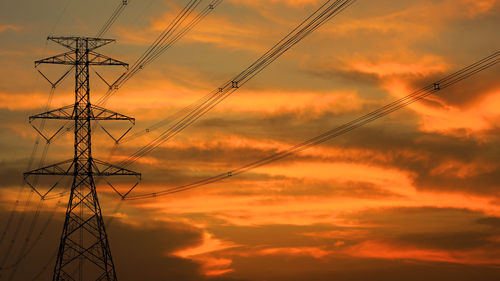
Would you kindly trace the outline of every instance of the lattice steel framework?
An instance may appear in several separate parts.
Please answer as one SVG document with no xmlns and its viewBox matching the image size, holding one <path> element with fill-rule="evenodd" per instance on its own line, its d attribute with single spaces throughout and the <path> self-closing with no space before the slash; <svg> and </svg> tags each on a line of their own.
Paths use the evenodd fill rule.
<svg viewBox="0 0 500 281">
<path fill-rule="evenodd" d="M 126 63 L 116 60 L 95 52 L 94 50 L 115 41 L 110 39 L 82 37 L 49 37 L 48 39 L 69 49 L 69 51 L 55 56 L 36 61 L 34 65 L 45 64 L 56 64 L 71 65 L 75 70 L 75 104 L 29 117 L 31 122 L 36 119 L 61 119 L 72 120 L 74 128 L 74 158 L 63 162 L 39 168 L 24 174 L 26 179 L 31 176 L 48 175 L 64 175 L 73 176 L 73 180 L 56 262 L 53 275 L 53 281 L 68 280 L 74 281 L 93 280 L 117 280 L 116 274 L 94 181 L 94 176 L 130 175 L 140 177 L 138 173 L 92 158 L 91 121 L 96 120 L 127 120 L 134 124 L 134 119 L 91 104 L 90 97 L 89 66 L 115 65 L 129 67 Z M 43 199 L 48 193 L 43 194 L 37 191 Z"/>
</svg>

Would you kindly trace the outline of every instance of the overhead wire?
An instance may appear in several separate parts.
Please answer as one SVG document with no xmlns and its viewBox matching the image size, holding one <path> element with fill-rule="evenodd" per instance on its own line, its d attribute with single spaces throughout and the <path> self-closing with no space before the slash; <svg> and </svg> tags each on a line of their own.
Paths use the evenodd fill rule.
<svg viewBox="0 0 500 281">
<path fill-rule="evenodd" d="M 120 85 L 125 82 L 127 78 L 133 75 L 138 71 L 143 68 L 145 63 L 149 58 L 153 54 L 163 45 L 182 24 L 191 14 L 195 9 L 201 2 L 201 0 L 190 0 L 186 5 L 180 12 L 161 33 L 155 40 L 143 53 L 132 65 L 125 75 L 121 77 L 114 83 L 113 83 L 115 87 Z M 99 104 L 102 101 L 98 101 Z"/>
<path fill-rule="evenodd" d="M 345 134 L 355 129 L 365 125 L 413 103 L 423 99 L 428 96 L 436 93 L 491 67 L 500 62 L 500 51 L 496 52 L 464 68 L 404 97 L 344 124 L 335 128 L 282 151 L 273 154 L 230 171 L 187 184 L 165 189 L 158 192 L 129 196 L 123 200 L 134 200 L 159 197 L 165 195 L 176 193 L 213 183 L 241 174 L 270 163 L 300 152 L 314 146 L 318 145 L 331 139 Z"/>
<path fill-rule="evenodd" d="M 177 42 L 180 38 L 190 30 L 202 19 L 222 1 L 212 1 L 209 5 L 190 22 L 187 26 L 174 36 L 170 38 L 172 38 L 169 42 L 169 44 L 164 45 L 160 48 L 155 51 L 147 50 L 145 54 L 152 54 L 148 59 L 148 55 L 143 55 L 131 69 L 130 74 L 131 75 L 123 76 L 116 81 L 126 81 L 146 65 L 159 56 L 163 52 L 170 47 L 173 43 Z M 312 31 L 322 23 L 320 22 L 317 26 L 311 25 L 302 30 L 308 31 Z M 294 42 L 287 48 L 282 48 L 277 50 L 278 52 L 284 49 L 282 53 L 299 41 L 304 37 Z M 172 120 L 186 111 L 194 107 L 194 106 L 190 107 L 187 107 L 186 110 L 179 112 L 179 114 L 173 116 Z M 174 22 L 168 30 L 176 30 L 171 27 L 176 25 Z M 110 93 L 114 88 L 115 90 L 119 87 L 110 87 Z M 298 38 L 301 34 L 299 33 L 294 39 Z M 269 65 L 273 60 L 267 60 Z M 330 10 L 325 10 L 323 15 L 329 11 Z M 328 16 L 332 17 L 334 13 L 332 13 Z M 190 5 L 194 5 L 194 2 L 191 2 Z M 103 104 L 102 99 L 99 104 Z M 309 33 L 305 33 L 304 36 L 305 36 Z M 296 29 L 297 29 L 301 26 L 299 25 Z M 346 1 L 349 2 L 355 2 L 353 1 Z M 118 82 L 116 85 L 120 85 Z M 341 8 L 338 12 L 342 10 Z M 245 83 L 246 81 L 242 82 Z"/>
<path fill-rule="evenodd" d="M 39 200 L 34 211 L 34 215 L 29 224 L 25 237 L 22 241 L 18 256 L 10 265 L 5 265 L 11 255 L 15 243 L 17 239 L 21 234 L 21 230 L 27 215 L 28 215 L 28 206 L 30 205 L 33 195 L 35 192 L 31 187 L 29 196 L 26 200 L 24 209 L 21 213 L 10 244 L 5 252 L 5 256 L 0 263 L 0 271 L 12 269 L 9 280 L 13 279 L 21 262 L 30 254 L 46 230 L 53 218 L 53 214 L 49 216 L 38 235 L 33 241 L 33 243 L 29 246 L 40 214 L 41 209 L 48 198 L 38 198 Z M 43 166 L 51 143 L 46 140 L 38 166 Z M 33 151 L 28 165 L 30 170 L 34 160 L 34 156 L 38 147 L 41 137 L 37 136 Z M 10 215 L 4 232 L 2 235 L 2 240 L 7 233 L 14 216 L 18 209 L 13 209 Z M 52 85 L 48 100 L 46 106 L 46 111 L 49 108 L 57 85 Z M 43 132 L 46 120 L 43 119 L 40 126 L 40 132 Z M 33 186 L 37 185 L 39 176 L 35 176 L 33 183 Z M 25 186 L 24 180 L 21 189 Z"/>
<path fill-rule="evenodd" d="M 220 4 L 223 0 L 212 0 L 205 8 L 196 15 L 181 29 L 176 33 L 175 32 L 178 28 L 172 32 L 167 37 L 164 43 L 150 53 L 150 54 L 137 64 L 138 68 L 137 66 L 124 80 L 120 81 L 120 85 L 124 83 L 133 76 L 139 71 L 156 59 L 173 45 L 202 20 Z"/>
<path fill-rule="evenodd" d="M 31 253 L 38 244 L 54 218 L 61 201 L 59 200 L 54 206 L 50 212 L 49 211 L 48 217 L 46 221 L 38 232 L 34 239 L 32 243 L 28 247 L 28 242 L 31 241 L 31 235 L 34 231 L 34 227 L 31 227 L 30 230 L 31 233 L 29 237 L 26 241 L 25 246 L 21 249 L 19 254 L 15 261 L 11 266 L 13 270 L 10 275 L 8 280 L 11 281 L 13 280 L 15 275 L 19 269 L 19 266 L 24 259 Z M 40 215 L 40 211 L 38 209 L 36 216 L 37 217 L 33 219 L 38 219 L 39 215 Z M 46 203 L 46 200 L 41 201 Z"/>
<path fill-rule="evenodd" d="M 201 2 L 203 0 L 190 0 L 180 12 L 160 34 L 155 40 L 123 74 L 115 81 L 110 85 L 108 85 L 108 91 L 95 103 L 99 106 L 104 106 L 111 96 L 114 93 L 127 81 L 138 72 L 144 68 L 146 61 L 149 61 L 150 56 L 157 53 L 158 49 L 165 45 L 165 41 L 169 39 Z M 93 132 L 97 128 L 98 122 L 96 122 L 93 128 Z"/>
<path fill-rule="evenodd" d="M 97 33 L 95 37 L 99 38 L 103 36 L 111 27 L 115 22 L 117 19 L 121 14 L 127 5 L 130 1 L 131 0 L 120 0 L 120 2 L 111 15 Z"/>
<path fill-rule="evenodd" d="M 22 217 L 21 215 L 20 221 L 15 228 L 13 233 L 12 238 L 7 248 L 2 254 L 3 254 L 3 258 L 1 259 L 0 266 L 0 276 L 1 278 L 2 271 L 5 264 L 10 256 L 11 253 L 14 248 L 14 246 L 16 239 L 21 231 L 22 223 L 23 222 L 25 217 L 24 215 L 28 209 L 29 204 L 30 206 L 31 197 L 33 196 L 34 192 L 35 191 L 31 190 L 30 191 L 27 198 L 24 203 L 23 212 Z"/>
<path fill-rule="evenodd" d="M 328 0 L 283 38 L 253 63 L 232 79 L 226 82 L 201 99 L 200 103 L 191 105 L 182 111 L 187 113 L 152 141 L 137 151 L 121 162 L 121 166 L 127 166 L 133 163 L 176 135 L 201 117 L 249 81 L 279 57 L 296 44 L 327 21 L 340 13 L 355 2 L 355 0 Z"/>
<path fill-rule="evenodd" d="M 19 200 L 25 185 L 24 180 L 20 186 L 19 193 L 14 205 L 10 213 L 5 227 L 0 238 L 0 246 L 8 233 L 15 216 L 17 213 L 17 208 L 19 204 Z M 0 271 L 4 269 L 5 262 L 6 262 L 14 246 L 15 240 L 19 234 L 20 229 L 25 219 L 26 211 L 23 211 L 21 214 L 12 239 L 10 244 L 5 252 L 5 256 L 0 263 Z M 37 135 L 33 149 L 28 162 L 27 169 L 28 170 L 32 169 L 33 164 L 41 139 L 40 135 Z M 52 102 L 55 90 L 55 86 L 52 86 L 45 106 L 45 110 L 49 109 Z M 46 141 L 45 145 L 40 162 L 41 164 L 44 161 L 47 153 L 49 144 Z M 29 195 L 24 204 L 24 210 L 29 205 L 34 191 L 31 189 Z M 40 130 L 43 131 L 45 126 L 45 120 L 42 120 L 40 127 Z"/>
<path fill-rule="evenodd" d="M 7 258 L 12 250 L 15 239 L 12 240 L 9 246 L 4 259 L 2 259 L 0 266 L 0 270 L 4 270 L 10 268 L 15 268 L 9 279 L 13 279 L 17 266 L 31 251 L 35 244 L 26 251 L 26 253 L 23 253 L 32 234 L 37 221 L 38 216 L 43 205 L 43 201 L 62 197 L 64 193 L 48 198 L 41 198 L 39 203 L 35 211 L 35 216 L 29 228 L 28 236 L 25 240 L 19 257 L 13 266 L 4 266 Z M 99 37 L 108 31 L 119 16 L 127 4 L 128 0 L 122 0 L 119 6 L 115 10 L 111 16 L 97 34 L 96 37 Z M 9 215 L 6 226 L 0 237 L 0 245 L 1 245 L 8 233 L 10 227 L 13 222 L 19 204 L 21 193 L 24 187 L 24 180 L 19 193 L 19 194 Z M 53 83 L 42 74 L 42 76 L 52 84 L 51 90 L 45 107 L 45 111 L 49 110 L 57 84 L 63 80 L 72 68 L 71 67 L 57 82 Z M 40 135 L 37 135 L 31 155 L 28 162 L 28 166 L 27 170 L 31 170 L 36 153 L 41 139 Z M 51 143 L 46 141 L 39 163 L 39 167 L 43 166 Z M 56 24 L 59 22 L 66 11 L 72 0 L 68 0 L 58 17 Z M 24 221 L 27 212 L 22 212 L 18 225 L 16 228 L 16 235 L 19 231 L 20 226 Z M 44 129 L 46 120 L 42 119 L 40 130 L 41 133 Z M 46 225 L 50 222 L 53 216 L 49 216 Z M 44 227 L 38 237 L 42 235 L 46 228 Z M 54 32 L 55 24 L 50 33 L 51 34 Z M 32 190 L 30 192 L 30 199 L 31 201 Z M 29 200 L 25 202 L 29 206 Z M 34 180 L 37 181 L 38 177 Z M 37 242 L 38 238 L 34 241 Z"/>
<path fill-rule="evenodd" d="M 96 103 L 100 106 L 104 105 L 114 93 L 128 81 L 145 67 L 156 59 L 197 25 L 202 20 L 212 12 L 223 0 L 211 0 L 209 4 L 194 16 L 190 17 L 191 15 L 200 4 L 202 0 L 191 0 L 170 23 L 147 49 L 139 57 L 122 76 L 121 76 L 111 85 L 109 89 Z M 187 20 L 189 21 L 185 24 L 182 24 Z"/>
<path fill-rule="evenodd" d="M 22 260 L 24 255 L 32 234 L 34 231 L 36 225 L 36 221 L 37 221 L 44 203 L 45 203 L 44 200 L 40 200 L 37 205 L 37 207 L 31 223 L 28 228 L 26 237 L 23 242 L 18 256 L 12 264 L 8 266 L 2 266 L 2 269 L 8 269 L 12 268 L 13 269 L 8 279 L 8 280 L 12 280 L 13 277 L 17 271 L 17 267 Z M 5 263 L 5 261 L 2 262 Z"/>
<path fill-rule="evenodd" d="M 24 180 L 20 186 L 17 198 L 15 201 L 10 213 L 5 227 L 0 238 L 0 246 L 7 235 L 16 214 L 18 206 L 22 196 L 22 192 L 25 186 Z M 29 170 L 32 168 L 33 164 L 41 139 L 40 135 L 37 135 L 32 151 L 28 161 L 27 170 Z M 45 106 L 45 110 L 48 110 L 52 101 L 55 89 L 55 85 L 53 83 Z M 66 11 L 71 1 L 72 0 L 68 0 L 66 4 L 61 11 L 57 20 L 52 29 L 51 33 L 53 33 L 55 27 L 62 17 Z M 21 216 L 19 224 L 24 220 L 24 211 Z M 40 130 L 43 130 L 45 123 L 43 119 Z M 46 148 L 45 146 L 44 151 L 47 149 L 48 144 L 46 142 Z M 44 161 L 44 155 L 41 161 Z M 0 266 L 0 270 L 2 270 L 2 266 Z M 67 73 L 62 76 L 65 77 Z M 60 79 L 56 84 L 62 80 Z M 37 78 L 38 81 L 38 75 Z M 26 203 L 29 204 L 29 202 Z"/>
<path fill-rule="evenodd" d="M 115 81 L 109 88 L 105 95 L 97 101 L 98 106 L 103 106 L 118 89 L 147 65 L 156 59 L 178 41 L 214 10 L 221 4 L 223 0 L 210 0 L 208 4 L 196 14 L 194 16 L 190 17 L 203 0 L 190 0 L 170 23 L 166 27 L 161 33 L 145 51 L 139 57 L 126 72 Z M 180 111 L 169 120 L 163 120 L 162 124 L 173 121 L 186 111 Z M 109 158 L 116 152 L 120 143 L 116 142 L 110 152 Z"/>
<path fill-rule="evenodd" d="M 9 280 L 12 280 L 20 264 L 33 250 L 40 240 L 50 224 L 53 220 L 57 211 L 58 207 L 61 206 L 61 195 L 56 203 L 55 203 L 53 208 L 48 213 L 47 219 L 33 240 L 31 236 L 33 235 L 35 229 L 35 225 L 33 223 L 29 225 L 28 233 L 21 248 L 17 257 L 14 262 L 9 265 L 1 267 L 3 270 L 8 269 L 15 269 L 10 275 Z M 39 206 L 35 211 L 35 215 L 32 221 L 38 220 L 42 207 L 43 206 Z M 40 200 L 38 205 L 42 205 L 51 199 L 47 199 L 45 200 Z M 31 244 L 28 243 L 31 242 Z"/>
<path fill-rule="evenodd" d="M 124 84 L 139 72 L 144 69 L 145 66 L 151 63 L 183 37 L 216 8 L 224 0 L 212 0 L 200 11 L 195 15 L 191 17 L 190 16 L 195 9 L 201 2 L 203 0 L 190 0 L 187 4 L 171 22 L 167 26 L 153 42 L 139 57 L 132 65 L 132 66 L 110 85 L 108 91 L 95 103 L 99 106 L 104 106 L 112 95 L 116 93 Z M 174 120 L 174 119 L 167 118 L 152 127 L 152 131 L 159 126 L 163 126 Z M 187 111 L 182 111 L 172 116 L 176 118 Z M 63 136 L 66 132 L 62 132 L 58 137 Z M 68 128 L 72 128 L 75 124 L 70 124 Z M 183 24 L 186 20 L 187 24 Z M 150 129 L 146 129 L 148 132 Z"/>
<path fill-rule="evenodd" d="M 174 120 L 179 118 L 184 115 L 185 112 L 189 112 L 194 111 L 198 109 L 204 104 L 208 102 L 214 98 L 214 92 L 218 92 L 227 91 L 229 86 L 232 85 L 232 81 L 238 82 L 238 75 L 237 77 L 227 82 L 217 89 L 213 91 L 187 107 L 159 122 L 142 131 L 136 133 L 125 138 L 122 142 L 127 142 L 142 136 L 169 124 Z M 293 30 L 284 38 L 280 41 L 275 44 L 267 53 L 262 56 L 255 62 L 249 67 L 239 74 L 239 76 L 246 79 L 237 83 L 240 86 L 247 82 L 261 71 L 268 65 L 275 60 L 270 61 L 265 65 L 259 64 L 259 61 L 264 60 L 266 56 L 270 54 L 273 49 L 275 48 L 283 50 L 282 48 L 278 48 L 278 45 L 282 43 L 286 40 L 288 36 L 294 32 L 315 14 L 312 14 L 307 18 L 298 26 Z M 254 71 L 249 78 L 248 74 L 250 68 L 252 70 L 252 66 L 261 66 L 260 70 Z M 351 1 L 349 4 L 344 6 L 338 13 L 353 3 L 355 1 Z M 330 1 L 326 1 L 318 10 L 324 7 Z M 237 88 L 230 87 L 229 90 L 234 92 Z M 327 22 L 324 20 L 318 27 Z M 283 51 L 283 52 L 287 51 L 292 46 Z M 279 55 L 274 58 L 275 59 L 279 57 Z M 308 34 L 313 31 L 312 29 Z"/>
<path fill-rule="evenodd" d="M 17 207 L 20 199 L 22 195 L 22 191 L 25 186 L 25 182 L 23 181 L 19 189 L 18 194 L 18 198 L 15 200 L 14 205 L 10 213 L 8 218 L 7 223 L 0 237 L 0 246 L 4 239 L 7 234 L 11 224 L 17 211 Z M 37 152 L 40 144 L 41 139 L 42 139 L 40 135 L 43 131 L 45 127 L 46 122 L 47 121 L 43 119 L 38 130 L 40 134 L 36 136 L 35 142 L 28 163 L 26 170 L 31 170 Z M 49 109 L 53 99 L 56 87 L 60 83 L 65 79 L 72 68 L 71 68 L 63 74 L 57 81 L 53 83 L 45 77 L 51 85 L 51 87 L 47 101 L 44 107 L 44 111 L 50 110 Z M 39 166 L 43 166 L 50 145 L 50 141 L 46 141 L 39 163 Z M 23 211 L 20 218 L 19 223 L 23 223 L 25 214 Z M 35 180 L 39 179 L 37 176 Z"/>
</svg>

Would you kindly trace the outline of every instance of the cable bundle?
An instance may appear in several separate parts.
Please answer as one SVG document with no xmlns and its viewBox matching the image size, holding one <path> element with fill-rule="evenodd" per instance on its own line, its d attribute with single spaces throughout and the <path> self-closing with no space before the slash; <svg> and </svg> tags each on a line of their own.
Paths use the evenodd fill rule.
<svg viewBox="0 0 500 281">
<path fill-rule="evenodd" d="M 188 184 L 166 189 L 158 192 L 127 197 L 126 200 L 133 200 L 149 198 L 176 193 L 213 183 L 237 175 L 247 172 L 254 169 L 297 153 L 347 133 L 357 128 L 376 120 L 426 97 L 470 77 L 475 74 L 495 65 L 500 62 L 500 52 L 497 51 L 491 55 L 442 79 L 423 88 L 413 93 L 369 113 L 301 143 L 284 150 L 248 164 L 224 173 Z"/>
<path fill-rule="evenodd" d="M 98 100 L 97 104 L 101 106 L 105 104 L 114 93 L 124 84 L 146 66 L 156 59 L 167 50 L 188 32 L 202 20 L 222 2 L 222 0 L 211 0 L 209 4 L 197 14 L 193 17 L 189 17 L 202 0 L 191 0 L 162 32 L 156 39 L 125 73 L 112 84 L 106 94 Z M 190 20 L 186 23 L 184 22 L 188 19 Z"/>
<path fill-rule="evenodd" d="M 150 152 L 166 141 L 170 139 L 197 120 L 229 96 L 259 73 L 288 50 L 327 21 L 344 10 L 354 2 L 354 0 L 328 0 L 312 14 L 301 23 L 252 64 L 232 79 L 228 81 L 195 103 L 182 110 L 171 118 L 164 120 L 153 126 L 154 130 L 173 120 L 179 119 L 176 123 L 172 125 L 151 142 L 134 153 L 120 164 L 126 166 L 136 161 Z M 151 128 L 131 136 L 128 139 L 139 137 L 151 131 Z"/>
</svg>

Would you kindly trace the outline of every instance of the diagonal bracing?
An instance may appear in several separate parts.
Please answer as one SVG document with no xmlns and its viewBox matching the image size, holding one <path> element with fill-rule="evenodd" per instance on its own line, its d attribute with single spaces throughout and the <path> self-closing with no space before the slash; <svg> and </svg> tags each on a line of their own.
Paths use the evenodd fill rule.
<svg viewBox="0 0 500 281">
<path fill-rule="evenodd" d="M 93 158 L 91 140 L 91 122 L 101 120 L 126 120 L 135 123 L 133 118 L 90 104 L 90 93 L 89 68 L 95 65 L 105 66 L 114 65 L 128 67 L 127 64 L 96 52 L 94 50 L 110 43 L 115 40 L 85 37 L 49 37 L 48 39 L 69 49 L 71 51 L 34 62 L 35 65 L 44 64 L 56 64 L 71 65 L 75 70 L 75 100 L 74 104 L 39 114 L 30 117 L 30 122 L 36 119 L 53 119 L 72 120 L 74 133 L 74 158 L 66 161 L 39 168 L 25 173 L 24 177 L 31 187 L 44 199 L 54 186 L 45 193 L 41 193 L 29 182 L 32 176 L 48 175 L 63 176 L 72 176 L 73 180 L 57 257 L 53 275 L 53 281 L 66 280 L 117 280 L 116 274 L 94 181 L 95 176 L 130 175 L 140 177 L 140 174 Z"/>
</svg>

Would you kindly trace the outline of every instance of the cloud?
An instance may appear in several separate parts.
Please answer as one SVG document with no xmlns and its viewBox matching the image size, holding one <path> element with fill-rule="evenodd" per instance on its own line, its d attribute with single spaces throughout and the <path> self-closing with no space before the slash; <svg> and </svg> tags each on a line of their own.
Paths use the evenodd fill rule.
<svg viewBox="0 0 500 281">
<path fill-rule="evenodd" d="M 424 261 L 445 262 L 464 264 L 475 264 L 496 265 L 500 264 L 500 260 L 494 258 L 494 254 L 491 252 L 483 250 L 456 252 L 449 252 L 437 250 L 431 250 L 408 247 L 404 248 L 400 246 L 395 246 L 386 244 L 376 241 L 366 241 L 349 249 L 350 254 L 358 257 L 390 259 L 407 259 Z"/>
<path fill-rule="evenodd" d="M 110 239 L 116 268 L 121 280 L 135 280 L 145 276 L 150 280 L 160 280 L 166 276 L 175 276 L 177 280 L 203 280 L 203 276 L 199 274 L 199 265 L 188 260 L 170 256 L 164 257 L 165 252 L 174 252 L 197 243 L 201 240 L 201 233 L 195 228 L 184 224 L 172 223 L 141 224 L 140 227 L 134 227 L 117 221 L 107 225 L 107 232 Z M 64 213 L 56 213 L 53 220 L 48 221 L 48 213 L 42 211 L 34 234 L 30 243 L 37 235 L 43 224 L 48 222 L 49 228 L 41 235 L 41 240 L 23 263 L 15 277 L 24 280 L 33 278 L 47 261 L 52 262 L 49 257 L 57 248 L 59 233 Z M 26 225 L 21 228 L 17 238 L 22 240 L 26 235 L 34 213 L 26 213 Z M 9 264 L 13 261 L 20 249 L 16 248 L 12 253 L 12 257 L 7 260 Z M 7 219 L 6 212 L 2 211 L 1 221 L 4 226 Z M 41 276 L 48 278 L 51 274 L 51 270 L 45 270 Z M 2 253 L 4 253 L 8 244 L 2 244 Z M 7 235 L 13 235 L 12 227 Z M 18 243 L 16 247 L 20 247 L 22 243 Z M 27 268 L 33 268 L 33 270 L 24 270 Z M 10 273 L 3 271 L 6 275 Z"/>
<path fill-rule="evenodd" d="M 362 281 L 365 274 L 383 265 L 384 269 L 393 267 L 402 269 L 402 273 L 408 273 L 410 267 L 429 268 L 439 269 L 443 267 L 456 268 L 455 272 L 469 268 L 462 273 L 467 275 L 478 270 L 484 271 L 483 276 L 494 275 L 495 267 L 498 263 L 498 243 L 488 238 L 498 234 L 495 230 L 480 227 L 482 221 L 492 221 L 491 217 L 485 217 L 482 213 L 461 209 L 421 207 L 423 208 L 401 208 L 369 209 L 359 213 L 353 213 L 348 217 L 360 219 L 353 225 L 336 226 L 329 224 L 322 224 L 298 226 L 292 225 L 237 226 L 225 224 L 211 224 L 210 231 L 225 240 L 234 241 L 242 246 L 214 252 L 211 258 L 222 261 L 231 260 L 233 271 L 227 272 L 228 276 L 237 276 L 241 274 L 258 279 L 260 271 L 250 274 L 248 264 L 262 263 L 275 268 L 284 267 L 291 268 L 287 271 L 278 270 L 267 273 L 274 275 L 273 280 L 291 279 L 286 273 L 293 271 L 292 277 L 311 275 L 310 271 L 321 273 L 322 278 L 331 278 L 335 276 L 342 276 L 353 269 L 363 268 L 363 274 L 353 279 Z M 423 274 L 434 279 L 439 272 L 439 278 L 447 274 L 439 270 L 434 274 Z M 376 274 L 383 280 L 391 280 Z M 302 264 L 299 268 L 291 265 Z M 388 271 L 384 270 L 380 274 L 384 275 Z M 326 268 L 333 269 L 330 273 Z"/>
<path fill-rule="evenodd" d="M 436 250 L 459 251 L 465 251 L 473 249 L 490 248 L 498 248 L 498 246 L 488 241 L 488 239 L 495 233 L 490 233 L 477 231 L 475 232 L 463 232 L 431 233 L 433 232 L 425 233 L 413 233 L 403 234 L 397 237 L 393 243 L 400 244 L 403 248 L 408 247 L 419 247 Z"/>
<path fill-rule="evenodd" d="M 268 2 L 275 3 L 280 3 L 295 7 L 302 7 L 305 5 L 317 5 L 315 4 L 322 2 L 319 0 L 276 0 L 266 1 L 260 0 L 254 1 L 250 0 L 236 1 L 232 0 L 234 1 L 229 1 L 232 2 L 247 5 L 256 7 L 261 6 L 263 2 L 268 3 Z"/>
<path fill-rule="evenodd" d="M 224 274 L 234 270 L 230 268 L 232 260 L 231 259 L 223 258 L 216 258 L 211 256 L 211 253 L 239 246 L 233 243 L 214 238 L 210 233 L 204 232 L 203 236 L 203 240 L 202 244 L 192 248 L 188 248 L 174 253 L 175 256 L 177 256 L 194 260 L 202 264 L 203 272 L 206 276 L 216 276 Z"/>
<path fill-rule="evenodd" d="M 446 134 L 456 134 L 461 135 L 465 134 L 480 133 L 496 127 L 495 123 L 500 117 L 500 115 L 493 108 L 495 105 L 500 103 L 500 91 L 497 89 L 487 94 L 483 94 L 484 98 L 478 101 L 468 103 L 468 108 L 461 108 L 453 105 L 445 104 L 439 104 L 440 99 L 438 95 L 436 99 L 438 102 L 432 105 L 419 102 L 409 105 L 409 109 L 416 111 L 422 117 L 421 126 L 421 130 L 429 132 L 438 132 Z M 390 92 L 398 98 L 402 97 L 411 91 L 401 84 L 397 82 L 388 86 Z M 450 93 L 443 92 L 445 96 Z"/>
</svg>

